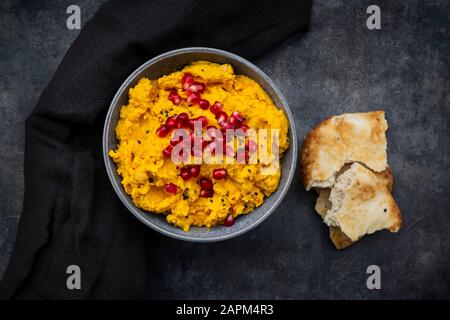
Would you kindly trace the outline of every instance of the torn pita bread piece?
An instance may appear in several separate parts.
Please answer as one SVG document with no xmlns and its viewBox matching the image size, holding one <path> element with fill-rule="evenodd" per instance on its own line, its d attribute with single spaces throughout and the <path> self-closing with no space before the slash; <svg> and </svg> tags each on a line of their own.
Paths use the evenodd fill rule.
<svg viewBox="0 0 450 320">
<path fill-rule="evenodd" d="M 318 214 L 323 218 L 324 218 L 328 211 L 331 207 L 331 202 L 329 201 L 331 190 L 331 188 L 326 188 L 322 189 L 317 189 L 318 195 L 316 202 L 315 209 Z M 353 241 L 343 233 L 339 227 L 334 226 L 330 226 L 330 238 L 334 244 L 337 249 L 342 249 L 347 247 L 354 243 Z M 391 169 L 388 166 L 385 171 L 378 173 L 376 171 L 375 175 L 379 183 L 387 188 L 391 193 L 393 186 L 393 177 Z M 340 171 L 341 174 L 347 170 L 351 168 L 351 165 L 347 164 Z"/>
<path fill-rule="evenodd" d="M 329 199 L 330 194 L 331 190 L 330 188 L 324 188 L 322 189 L 316 189 L 318 196 L 315 207 L 316 212 L 323 217 L 327 214 L 326 213 L 331 206 Z M 385 171 L 379 172 L 380 173 L 375 172 L 379 182 L 387 188 L 391 193 L 393 186 L 393 177 L 391 169 L 388 166 Z M 339 171 L 342 173 L 349 169 L 352 166 L 348 164 L 344 166 L 345 170 Z"/>
<path fill-rule="evenodd" d="M 400 211 L 391 194 L 393 183 L 393 177 L 392 172 L 387 163 L 387 143 L 385 133 L 388 127 L 383 110 L 374 112 L 345 114 L 329 118 L 320 123 L 309 132 L 302 147 L 300 163 L 302 168 L 303 182 L 306 190 L 315 189 L 318 194 L 315 210 L 330 228 L 330 237 L 336 248 L 341 249 L 349 246 L 366 234 L 372 233 L 378 230 L 385 229 L 395 232 L 399 229 L 402 222 Z"/>
<path fill-rule="evenodd" d="M 356 241 L 366 234 L 371 234 L 378 230 L 387 229 L 393 232 L 398 232 L 402 222 L 400 211 L 387 186 L 371 171 L 358 163 L 354 163 L 349 170 L 346 171 L 338 177 L 335 184 L 331 190 L 328 201 L 332 204 L 324 217 L 324 221 L 328 226 L 338 227 L 352 242 Z"/>
<path fill-rule="evenodd" d="M 303 172 L 303 181 L 307 190 L 318 187 L 323 188 L 329 188 L 334 184 L 336 177 L 343 166 L 347 163 L 358 162 L 362 163 L 374 171 L 379 172 L 384 171 L 387 166 L 386 138 L 385 133 L 388 127 L 384 111 L 375 111 L 363 113 L 349 113 L 338 116 L 334 116 L 323 121 L 311 130 L 308 134 L 304 142 L 301 153 L 301 164 Z"/>
<path fill-rule="evenodd" d="M 317 213 L 324 217 L 331 205 L 330 201 L 329 201 L 331 189 L 329 188 L 317 188 L 316 190 L 319 196 L 317 197 L 315 209 Z M 383 184 L 392 193 L 392 188 L 394 184 L 394 178 L 391 168 L 387 167 L 385 171 L 379 172 L 374 172 L 381 184 Z M 340 171 L 339 169 L 339 175 L 351 168 L 351 164 L 345 164 Z"/>
</svg>

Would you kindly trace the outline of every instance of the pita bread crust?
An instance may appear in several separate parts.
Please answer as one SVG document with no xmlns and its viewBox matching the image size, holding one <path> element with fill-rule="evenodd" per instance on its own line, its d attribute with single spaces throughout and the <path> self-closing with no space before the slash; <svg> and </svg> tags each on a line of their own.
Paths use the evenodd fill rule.
<svg viewBox="0 0 450 320">
<path fill-rule="evenodd" d="M 379 182 L 386 187 L 389 191 L 390 192 L 392 192 L 393 188 L 393 182 L 394 184 L 393 175 L 391 168 L 388 166 L 385 171 L 379 172 L 374 172 L 374 173 L 377 177 Z"/>
<path fill-rule="evenodd" d="M 385 181 L 380 180 L 372 171 L 357 163 L 353 163 L 351 168 L 338 177 L 334 186 L 330 193 L 331 208 L 327 213 L 323 221 L 330 226 L 339 227 L 344 234 L 352 241 L 356 241 L 364 235 L 369 234 L 382 229 L 387 229 L 393 232 L 397 232 L 401 225 L 402 221 L 400 211 L 387 186 Z"/>
<path fill-rule="evenodd" d="M 369 168 L 377 172 L 384 171 L 387 166 L 386 137 L 385 133 L 388 127 L 384 111 L 375 111 L 363 113 L 349 113 L 331 117 L 321 122 L 309 132 L 303 144 L 300 156 L 300 160 L 303 176 L 303 182 L 306 190 L 315 187 L 325 188 L 330 187 L 334 184 L 337 174 L 342 167 L 347 163 L 356 162 L 361 162 Z"/>
<path fill-rule="evenodd" d="M 336 248 L 340 250 L 348 247 L 352 245 L 354 242 L 343 233 L 339 227 L 330 226 L 330 238 L 335 246 Z"/>
</svg>

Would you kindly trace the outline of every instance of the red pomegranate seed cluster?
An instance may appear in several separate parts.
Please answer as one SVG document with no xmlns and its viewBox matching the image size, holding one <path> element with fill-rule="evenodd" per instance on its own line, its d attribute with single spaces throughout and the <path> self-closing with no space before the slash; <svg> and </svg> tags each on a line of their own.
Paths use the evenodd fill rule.
<svg viewBox="0 0 450 320">
<path fill-rule="evenodd" d="M 183 167 L 180 171 L 180 176 L 183 180 L 187 180 L 193 177 L 198 177 L 200 172 L 200 166 L 198 165 L 193 165 L 191 166 L 187 166 Z"/>
<path fill-rule="evenodd" d="M 200 121 L 202 128 L 208 129 L 208 134 L 212 141 L 206 141 L 190 132 L 191 148 L 191 155 L 200 157 L 205 149 L 208 148 L 213 152 L 218 144 L 222 144 L 225 152 L 227 156 L 235 156 L 235 152 L 231 146 L 227 144 L 228 139 L 226 135 L 226 129 L 240 129 L 245 133 L 249 128 L 245 121 L 244 117 L 237 111 L 233 111 L 230 115 L 223 111 L 223 106 L 220 102 L 216 101 L 211 105 L 209 101 L 202 98 L 201 94 L 205 92 L 206 88 L 206 84 L 196 81 L 191 73 L 185 73 L 181 80 L 182 89 L 186 92 L 186 102 L 190 105 L 197 105 L 204 110 L 209 110 L 214 114 L 220 129 L 212 125 L 208 126 L 208 118 L 204 116 L 190 119 L 187 113 L 180 113 L 179 115 L 168 117 L 163 125 L 156 130 L 156 134 L 160 137 L 165 137 L 172 132 L 173 129 L 189 129 L 194 131 L 195 121 Z M 199 177 L 200 193 L 200 197 L 212 197 L 214 193 L 213 186 L 213 182 L 209 177 Z M 200 174 L 200 165 L 189 165 L 181 168 L 179 175 L 185 181 L 193 178 L 197 178 Z M 163 150 L 163 156 L 170 159 L 174 146 L 183 141 L 181 137 L 174 137 L 170 140 L 170 144 Z M 248 160 L 248 154 L 257 151 L 257 145 L 255 141 L 247 139 L 245 143 L 245 159 Z M 221 180 L 227 178 L 227 172 L 225 168 L 213 169 L 212 178 L 215 180 Z M 179 105 L 182 99 L 177 90 L 173 89 L 169 92 L 168 99 L 175 105 Z M 167 193 L 177 193 L 178 187 L 172 183 L 168 183 L 165 188 Z M 224 222 L 224 226 L 230 226 L 234 224 L 234 218 L 230 213 Z M 196 144 L 201 145 L 201 150 L 195 149 Z"/>
<path fill-rule="evenodd" d="M 212 197 L 214 192 L 213 189 L 213 183 L 210 178 L 205 177 L 201 177 L 199 181 L 200 187 L 200 196 L 203 197 Z"/>
</svg>

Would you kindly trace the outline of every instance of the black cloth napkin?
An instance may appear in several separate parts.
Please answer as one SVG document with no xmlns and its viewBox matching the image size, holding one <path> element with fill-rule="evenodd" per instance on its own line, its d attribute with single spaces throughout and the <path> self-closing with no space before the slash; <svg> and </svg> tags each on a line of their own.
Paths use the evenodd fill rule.
<svg viewBox="0 0 450 320">
<path fill-rule="evenodd" d="M 250 59 L 257 57 L 292 35 L 305 30 L 308 24 L 311 1 L 235 0 L 214 1 L 210 0 L 120 1 L 113 0 L 106 3 L 86 25 L 67 53 L 31 115 L 26 119 L 25 182 L 24 203 L 14 250 L 0 287 L 0 298 L 37 299 L 111 299 L 142 298 L 156 264 L 164 265 L 164 261 L 156 256 L 157 249 L 164 247 L 165 237 L 157 235 L 132 216 L 121 203 L 110 185 L 102 159 L 101 136 L 107 109 L 117 89 L 133 70 L 156 55 L 172 49 L 193 46 L 206 46 L 228 50 Z M 67 290 L 67 267 L 71 265 L 78 265 L 81 271 L 81 290 Z"/>
</svg>

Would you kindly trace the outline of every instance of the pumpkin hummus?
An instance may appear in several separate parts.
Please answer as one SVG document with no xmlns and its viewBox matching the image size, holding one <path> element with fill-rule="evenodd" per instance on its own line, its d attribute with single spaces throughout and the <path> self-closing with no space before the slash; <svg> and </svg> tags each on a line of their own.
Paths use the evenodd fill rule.
<svg viewBox="0 0 450 320">
<path fill-rule="evenodd" d="M 248 213 L 263 203 L 265 197 L 270 196 L 277 188 L 281 174 L 279 167 L 271 174 L 262 174 L 261 169 L 268 163 L 240 163 L 205 164 L 190 166 L 183 163 L 174 163 L 166 153 L 172 149 L 171 127 L 183 127 L 180 121 L 189 121 L 181 116 L 191 119 L 202 119 L 204 126 L 222 128 L 227 126 L 245 129 L 250 128 L 256 130 L 277 128 L 279 132 L 278 146 L 280 157 L 288 147 L 288 121 L 284 112 L 276 107 L 266 92 L 254 80 L 242 75 L 235 75 L 232 67 L 226 63 L 221 65 L 204 61 L 199 61 L 187 66 L 183 69 L 154 80 L 142 78 L 135 87 L 130 89 L 128 104 L 121 108 L 119 121 L 116 128 L 118 143 L 117 149 L 109 152 L 110 156 L 117 165 L 117 172 L 122 178 L 122 185 L 136 206 L 150 212 L 163 214 L 168 222 L 188 231 L 191 226 L 205 227 L 209 228 L 219 224 L 232 225 L 237 216 Z"/>
</svg>

